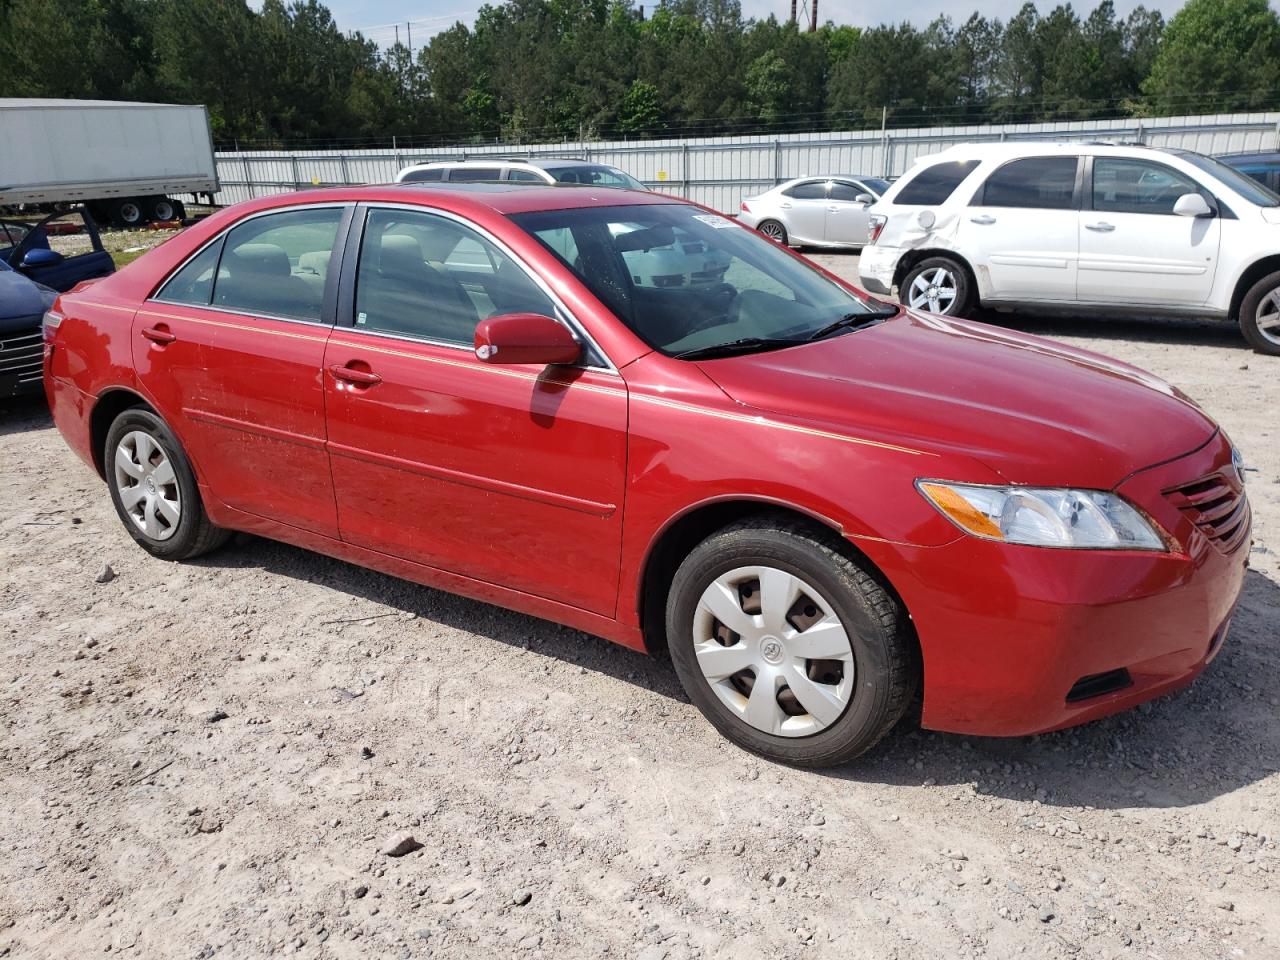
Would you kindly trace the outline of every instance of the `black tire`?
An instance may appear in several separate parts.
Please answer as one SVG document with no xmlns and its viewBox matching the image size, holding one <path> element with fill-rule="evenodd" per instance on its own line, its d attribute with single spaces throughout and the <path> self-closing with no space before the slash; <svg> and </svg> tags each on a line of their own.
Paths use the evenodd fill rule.
<svg viewBox="0 0 1280 960">
<path fill-rule="evenodd" d="M 1239 323 L 1242 334 L 1256 352 L 1280 357 L 1280 326 L 1265 331 L 1260 324 L 1260 312 L 1268 319 L 1280 314 L 1280 270 L 1263 277 L 1250 288 L 1241 301 L 1239 311 Z"/>
<path fill-rule="evenodd" d="M 113 224 L 118 227 L 131 228 L 143 225 L 147 219 L 146 209 L 143 201 L 138 198 L 127 197 L 114 201 L 111 206 L 111 219 Z"/>
<path fill-rule="evenodd" d="M 910 300 L 912 288 L 918 278 L 942 270 L 955 291 L 954 297 L 946 304 L 939 303 L 941 308 L 933 312 L 948 316 L 966 317 L 974 305 L 974 290 L 968 269 L 958 261 L 947 257 L 930 257 L 914 265 L 903 278 L 899 286 L 898 298 L 904 305 L 911 306 Z M 917 306 L 912 308 L 928 310 L 927 306 Z"/>
<path fill-rule="evenodd" d="M 202 503 L 194 474 L 184 450 L 170 429 L 160 417 L 145 407 L 132 407 L 118 415 L 108 431 L 103 453 L 104 472 L 113 503 L 125 528 L 137 543 L 154 556 L 173 561 L 190 559 L 211 551 L 222 545 L 230 537 L 230 531 L 214 526 L 209 520 Z M 123 439 L 135 431 L 147 434 L 158 446 L 173 468 L 174 478 L 181 506 L 177 522 L 170 533 L 162 537 L 153 537 L 143 530 L 126 509 L 115 466 L 117 449 Z"/>
<path fill-rule="evenodd" d="M 784 224 L 775 219 L 767 219 L 762 221 L 757 225 L 756 230 L 768 238 L 784 246 L 788 245 L 788 233 Z"/>
<path fill-rule="evenodd" d="M 152 221 L 166 222 L 178 219 L 177 204 L 166 196 L 156 196 L 147 198 L 144 208 L 147 218 Z"/>
<path fill-rule="evenodd" d="M 838 537 L 818 525 L 775 514 L 745 519 L 718 531 L 694 549 L 678 568 L 668 598 L 666 624 L 669 650 L 676 672 L 691 701 L 726 738 L 747 750 L 778 762 L 801 767 L 827 767 L 848 761 L 870 749 L 903 717 L 915 694 L 920 675 L 919 650 L 908 619 L 890 594 L 853 559 Z M 771 734 L 750 724 L 723 703 L 699 668 L 694 646 L 694 617 L 704 591 L 718 577 L 741 566 L 775 567 L 812 584 L 825 597 L 849 635 L 853 654 L 853 690 L 842 714 L 825 728 L 804 737 Z"/>
<path fill-rule="evenodd" d="M 172 202 L 175 208 L 176 214 L 176 218 L 180 221 L 184 221 L 186 218 L 185 204 L 180 200 L 173 200 Z"/>
</svg>

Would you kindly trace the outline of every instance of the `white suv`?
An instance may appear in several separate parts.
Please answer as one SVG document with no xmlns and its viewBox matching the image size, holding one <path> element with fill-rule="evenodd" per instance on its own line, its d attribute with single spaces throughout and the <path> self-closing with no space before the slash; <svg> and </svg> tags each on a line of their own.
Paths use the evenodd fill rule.
<svg viewBox="0 0 1280 960">
<path fill-rule="evenodd" d="M 1257 351 L 1280 356 L 1280 197 L 1262 185 L 1214 159 L 1188 151 L 1083 143 L 1036 143 L 964 144 L 922 159 L 871 208 L 869 243 L 860 256 L 860 280 L 872 292 L 897 295 L 909 307 L 960 316 L 976 306 L 1206 316 L 1237 319 L 1246 338 Z"/>
<path fill-rule="evenodd" d="M 558 183 L 571 183 L 639 190 L 648 190 L 645 185 L 616 167 L 583 159 L 567 158 L 538 159 L 503 157 L 486 157 L 482 159 L 424 162 L 405 167 L 397 175 L 396 182 L 443 182 L 512 181 L 553 184 Z"/>
</svg>

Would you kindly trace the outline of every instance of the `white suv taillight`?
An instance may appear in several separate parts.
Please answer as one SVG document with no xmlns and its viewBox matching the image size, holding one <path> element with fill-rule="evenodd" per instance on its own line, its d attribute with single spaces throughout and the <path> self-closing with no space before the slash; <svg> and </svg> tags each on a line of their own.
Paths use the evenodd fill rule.
<svg viewBox="0 0 1280 960">
<path fill-rule="evenodd" d="M 869 218 L 868 235 L 868 244 L 875 244 L 880 236 L 887 221 L 887 217 L 883 215 L 871 215 Z"/>
</svg>

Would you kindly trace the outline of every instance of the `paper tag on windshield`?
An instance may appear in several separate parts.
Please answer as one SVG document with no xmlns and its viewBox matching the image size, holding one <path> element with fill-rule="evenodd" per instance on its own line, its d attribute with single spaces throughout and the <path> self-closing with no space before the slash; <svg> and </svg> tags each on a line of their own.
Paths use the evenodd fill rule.
<svg viewBox="0 0 1280 960">
<path fill-rule="evenodd" d="M 721 216 L 708 214 L 700 214 L 692 216 L 694 219 L 707 224 L 716 229 L 728 229 L 733 227 L 733 223 L 729 220 Z"/>
</svg>

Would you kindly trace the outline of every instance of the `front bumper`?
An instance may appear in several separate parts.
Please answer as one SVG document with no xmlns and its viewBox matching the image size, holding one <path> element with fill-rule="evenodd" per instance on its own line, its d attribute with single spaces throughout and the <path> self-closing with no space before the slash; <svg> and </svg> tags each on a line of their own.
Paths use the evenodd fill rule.
<svg viewBox="0 0 1280 960">
<path fill-rule="evenodd" d="M 870 292 L 886 295 L 891 295 L 895 269 L 901 252 L 898 248 L 869 245 L 862 248 L 859 259 L 859 273 L 862 286 Z"/>
<path fill-rule="evenodd" d="M 43 333 L 38 316 L 30 318 L 37 322 L 34 327 L 9 333 L 0 334 L 0 399 L 39 392 L 41 388 L 43 365 Z"/>
<path fill-rule="evenodd" d="M 1229 444 L 1220 433 L 1205 447 L 1186 457 L 1135 474 L 1117 489 L 1147 512 L 1179 543 L 1176 552 L 1161 553 L 1060 550 L 1001 544 L 966 536 L 940 547 L 907 547 L 876 542 L 858 543 L 898 589 L 917 629 L 924 661 L 924 727 L 960 733 L 996 736 L 1028 735 L 1071 726 L 1124 710 L 1191 683 L 1220 649 L 1244 579 L 1249 549 L 1248 531 L 1229 553 L 1209 540 L 1164 493 L 1168 488 L 1231 469 Z"/>
</svg>

